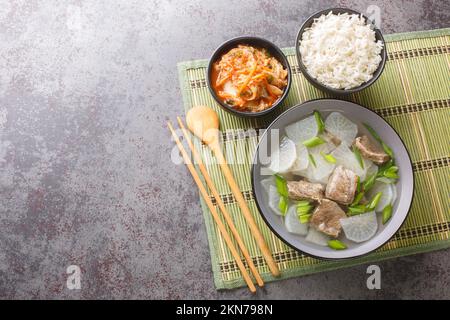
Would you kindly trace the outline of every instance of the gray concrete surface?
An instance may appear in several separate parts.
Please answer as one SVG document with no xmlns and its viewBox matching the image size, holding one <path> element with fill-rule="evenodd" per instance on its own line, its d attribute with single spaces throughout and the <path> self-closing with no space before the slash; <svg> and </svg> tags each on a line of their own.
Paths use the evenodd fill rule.
<svg viewBox="0 0 450 320">
<path fill-rule="evenodd" d="M 382 12 L 382 29 L 386 33 L 448 27 L 450 19 L 449 1 L 396 1 L 206 1 L 70 0 L 64 1 L 0 0 L 0 298 L 67 298 L 71 299 L 108 298 L 167 299 L 190 298 L 250 298 L 246 289 L 218 292 L 214 289 L 205 230 L 200 212 L 197 190 L 184 167 L 171 165 L 169 156 L 172 146 L 164 122 L 183 112 L 176 68 L 177 61 L 207 57 L 225 39 L 244 34 L 262 35 L 283 47 L 292 45 L 300 23 L 314 11 L 332 6 L 345 6 L 364 11 L 369 4 L 378 3 Z M 382 291 L 368 291 L 365 286 L 367 265 L 268 284 L 255 298 L 267 298 L 450 298 L 450 250 L 382 262 Z M 66 267 L 72 264 L 80 265 L 82 290 L 66 290 Z"/>
</svg>

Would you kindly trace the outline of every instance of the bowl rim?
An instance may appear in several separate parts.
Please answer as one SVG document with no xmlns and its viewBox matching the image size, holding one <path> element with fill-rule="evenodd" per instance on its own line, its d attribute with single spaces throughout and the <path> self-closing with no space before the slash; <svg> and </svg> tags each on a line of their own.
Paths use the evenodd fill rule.
<svg viewBox="0 0 450 320">
<path fill-rule="evenodd" d="M 291 68 L 287 57 L 281 49 L 269 40 L 255 36 L 239 36 L 230 39 L 224 42 L 215 49 L 209 60 L 206 75 L 206 84 L 213 98 L 220 106 L 220 107 L 226 111 L 242 117 L 248 117 L 252 118 L 265 115 L 273 111 L 283 103 L 287 96 L 291 88 L 292 76 Z M 245 44 L 248 41 L 256 41 L 266 43 L 268 47 L 270 47 L 283 59 L 282 63 L 286 65 L 287 73 L 287 84 L 281 97 L 270 107 L 262 111 L 256 112 L 248 112 L 236 110 L 223 102 L 217 95 L 211 85 L 211 70 L 213 65 L 218 59 L 224 47 L 232 45 L 237 45 L 241 43 Z"/>
<path fill-rule="evenodd" d="M 386 43 L 381 31 L 381 30 L 374 25 L 369 18 L 362 13 L 355 10 L 343 7 L 336 7 L 318 11 L 309 16 L 301 25 L 296 37 L 295 48 L 296 56 L 299 69 L 308 81 L 317 88 L 326 92 L 338 95 L 346 95 L 361 91 L 371 86 L 380 77 L 384 70 L 387 59 L 387 54 Z M 331 11 L 337 11 L 337 13 L 345 13 L 361 15 L 365 20 L 367 24 L 371 25 L 373 30 L 375 31 L 375 35 L 382 41 L 383 45 L 381 53 L 381 60 L 371 79 L 357 87 L 349 89 L 337 89 L 326 86 L 311 76 L 303 63 L 299 47 L 299 43 L 306 28 L 314 19 L 319 17 L 324 14 L 327 14 Z"/>
<path fill-rule="evenodd" d="M 411 208 L 413 201 L 415 186 L 415 179 L 413 169 L 411 174 L 412 182 L 412 188 L 411 199 L 409 200 L 409 204 L 403 219 L 396 230 L 392 234 L 391 236 L 374 248 L 364 253 L 352 256 L 344 257 L 324 257 L 319 255 L 315 255 L 301 250 L 295 246 L 277 232 L 268 220 L 263 212 L 263 211 L 256 196 L 255 187 L 255 168 L 257 164 L 257 158 L 260 145 L 264 137 L 274 124 L 278 120 L 283 117 L 294 108 L 300 108 L 305 104 L 318 101 L 325 100 L 337 101 L 354 104 L 369 111 L 379 118 L 388 126 L 393 130 L 398 137 L 408 157 L 410 164 L 412 170 L 413 166 L 413 163 L 409 152 L 403 140 L 396 130 L 382 117 L 372 110 L 366 107 L 352 101 L 341 100 L 332 98 L 317 98 L 297 104 L 285 111 L 272 121 L 259 139 L 252 159 L 253 162 L 251 168 L 251 177 L 252 195 L 256 205 L 259 214 L 265 223 L 274 234 L 284 243 L 289 247 L 306 256 L 326 261 L 340 261 L 349 260 L 366 256 L 372 253 L 382 247 L 392 239 L 398 232 L 401 229 L 410 213 Z"/>
</svg>

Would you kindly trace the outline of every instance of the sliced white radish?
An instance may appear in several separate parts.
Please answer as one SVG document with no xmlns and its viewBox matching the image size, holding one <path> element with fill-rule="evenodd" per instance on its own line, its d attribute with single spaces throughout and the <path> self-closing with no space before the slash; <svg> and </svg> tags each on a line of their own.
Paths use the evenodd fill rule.
<svg viewBox="0 0 450 320">
<path fill-rule="evenodd" d="M 311 171 L 309 169 L 309 164 L 308 167 L 305 169 L 298 171 L 295 172 L 295 175 L 305 178 L 310 181 L 311 175 Z"/>
<path fill-rule="evenodd" d="M 300 173 L 307 168 L 309 163 L 308 152 L 307 148 L 302 144 L 301 143 L 297 143 L 296 148 L 296 153 L 297 157 L 294 163 L 290 169 L 289 171 L 295 174 L 299 174 Z"/>
<path fill-rule="evenodd" d="M 346 164 L 351 163 L 351 166 L 354 166 L 354 164 L 359 165 L 355 156 L 348 146 L 342 144 L 335 148 L 331 153 L 337 161 L 337 164 L 345 166 Z"/>
<path fill-rule="evenodd" d="M 351 161 L 344 167 L 346 167 L 354 172 L 360 177 L 360 181 L 365 181 L 367 177 L 368 177 L 372 174 L 377 172 L 378 170 L 377 166 L 371 161 L 363 158 L 362 160 L 363 162 L 363 168 L 362 168 L 360 163 L 359 162 L 355 156 L 355 161 Z"/>
<path fill-rule="evenodd" d="M 395 184 L 391 184 L 393 193 L 392 197 L 391 204 L 393 204 L 397 198 L 397 188 Z"/>
<path fill-rule="evenodd" d="M 268 195 L 269 193 L 269 187 L 272 186 L 276 186 L 275 180 L 273 175 L 264 179 L 260 182 L 263 188 Z"/>
<path fill-rule="evenodd" d="M 320 134 L 319 135 L 319 136 L 333 147 L 333 149 L 340 145 L 341 143 L 340 139 L 331 134 L 329 131 L 325 131 L 324 133 Z"/>
<path fill-rule="evenodd" d="M 284 220 L 286 228 L 288 232 L 304 236 L 308 233 L 308 227 L 309 229 L 308 223 L 304 223 L 304 224 L 300 223 L 299 219 L 298 218 L 297 209 L 295 205 L 292 205 L 288 210 Z"/>
<path fill-rule="evenodd" d="M 311 156 L 312 156 L 314 160 L 314 164 L 310 161 L 308 168 L 309 171 L 308 178 L 311 182 L 327 184 L 329 177 L 335 168 L 335 164 L 333 164 L 325 160 L 325 158 L 319 153 L 315 153 L 311 152 Z"/>
<path fill-rule="evenodd" d="M 378 166 L 373 163 L 372 161 L 364 159 L 365 160 L 364 163 L 369 163 L 369 164 L 366 168 L 366 178 L 371 176 L 377 173 L 378 171 Z"/>
<path fill-rule="evenodd" d="M 271 163 L 269 167 L 270 170 L 276 173 L 285 173 L 291 168 L 295 161 L 297 157 L 296 152 L 296 146 L 294 142 L 287 137 L 283 137 L 280 143 L 279 148 L 272 153 L 271 158 Z"/>
<path fill-rule="evenodd" d="M 362 167 L 352 150 L 347 146 L 345 144 L 341 144 L 334 150 L 330 153 L 336 158 L 336 164 L 341 165 L 348 169 L 352 171 L 359 176 L 361 181 L 364 181 L 367 176 L 367 171 L 370 169 L 372 172 L 375 168 L 371 167 L 372 163 L 370 160 L 364 159 L 363 160 L 364 167 Z"/>
<path fill-rule="evenodd" d="M 308 165 L 309 166 L 305 169 L 300 171 L 297 171 L 295 174 L 299 176 L 307 179 L 308 181 L 313 182 L 312 180 L 314 179 L 312 175 L 311 165 L 312 167 L 311 161 Z"/>
<path fill-rule="evenodd" d="M 310 151 L 315 152 L 320 152 L 329 153 L 333 151 L 340 143 L 339 144 L 335 144 L 333 141 L 332 136 L 331 134 L 327 132 L 328 133 L 323 133 L 318 135 L 321 139 L 325 141 L 326 142 L 315 147 L 309 149 Z"/>
<path fill-rule="evenodd" d="M 309 151 L 313 153 L 319 153 L 323 152 L 323 153 L 327 154 L 334 150 L 336 147 L 333 143 L 329 142 L 327 142 L 311 148 L 308 148 Z"/>
<path fill-rule="evenodd" d="M 314 116 L 311 116 L 306 118 L 285 127 L 285 131 L 287 136 L 296 143 L 301 143 L 318 135 L 318 128 L 317 123 Z"/>
<path fill-rule="evenodd" d="M 269 199 L 268 203 L 270 208 L 278 215 L 282 215 L 281 211 L 279 210 L 279 206 L 280 196 L 276 187 L 272 185 L 270 185 L 269 188 L 269 194 L 268 192 Z"/>
<path fill-rule="evenodd" d="M 353 143 L 353 141 L 357 135 L 358 129 L 357 125 L 338 112 L 333 112 L 328 115 L 325 121 L 325 126 L 326 130 L 336 137 L 340 139 L 342 144 L 349 146 Z"/>
<path fill-rule="evenodd" d="M 327 246 L 330 239 L 327 235 L 319 231 L 312 227 L 310 227 L 307 235 L 305 239 L 307 241 L 311 243 L 316 244 L 320 246 Z"/>
<path fill-rule="evenodd" d="M 367 192 L 367 197 L 369 201 L 378 193 L 381 192 L 382 194 L 379 201 L 377 206 L 375 209 L 376 212 L 381 212 L 387 205 L 392 203 L 394 194 L 394 186 L 391 184 L 378 181 L 376 181 L 372 188 Z"/>
<path fill-rule="evenodd" d="M 376 178 L 376 180 L 377 181 L 388 184 L 395 183 L 395 181 L 396 180 L 385 177 L 380 177 Z"/>
<path fill-rule="evenodd" d="M 378 227 L 377 217 L 375 211 L 371 211 L 366 213 L 345 218 L 341 219 L 340 218 L 340 222 L 346 237 L 349 240 L 359 243 L 366 241 L 373 237 L 377 231 Z"/>
</svg>

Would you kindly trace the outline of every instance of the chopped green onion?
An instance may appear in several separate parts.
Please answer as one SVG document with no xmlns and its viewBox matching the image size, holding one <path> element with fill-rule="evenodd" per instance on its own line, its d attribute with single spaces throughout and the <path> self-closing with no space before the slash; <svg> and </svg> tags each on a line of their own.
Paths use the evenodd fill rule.
<svg viewBox="0 0 450 320">
<path fill-rule="evenodd" d="M 385 171 L 384 176 L 390 179 L 398 179 L 399 177 L 397 173 L 392 173 L 386 172 Z"/>
<path fill-rule="evenodd" d="M 309 201 L 304 200 L 306 201 L 299 201 L 297 204 L 297 212 L 299 216 L 306 215 L 310 213 L 313 207 L 309 202 Z"/>
<path fill-rule="evenodd" d="M 385 171 L 394 172 L 394 173 L 398 172 L 398 169 L 400 169 L 396 166 L 394 165 L 390 167 Z"/>
<path fill-rule="evenodd" d="M 364 190 L 366 192 L 370 189 L 371 189 L 375 182 L 377 175 L 378 174 L 373 174 L 367 179 L 366 180 L 363 184 Z"/>
<path fill-rule="evenodd" d="M 297 207 L 308 206 L 310 205 L 310 202 L 307 200 L 301 200 L 297 202 Z"/>
<path fill-rule="evenodd" d="M 324 143 L 325 143 L 325 140 L 317 136 L 314 137 L 309 139 L 302 142 L 303 145 L 310 148 L 315 147 Z"/>
<path fill-rule="evenodd" d="M 299 219 L 301 223 L 308 223 L 312 215 L 310 213 L 313 208 L 309 201 L 303 200 L 305 201 L 299 201 L 297 204 L 297 209 L 298 219 Z"/>
<path fill-rule="evenodd" d="M 389 221 L 392 215 L 392 206 L 393 205 L 389 204 L 383 209 L 382 214 L 382 221 L 384 225 L 387 221 Z"/>
<path fill-rule="evenodd" d="M 305 215 L 310 213 L 313 207 L 310 205 L 306 206 L 301 206 L 297 207 L 297 211 L 298 215 Z"/>
<path fill-rule="evenodd" d="M 361 168 L 364 169 L 364 163 L 359 150 L 355 147 L 353 147 L 353 152 Z"/>
<path fill-rule="evenodd" d="M 363 124 L 369 132 L 373 137 L 374 138 L 379 142 L 381 143 L 382 141 L 381 137 L 378 134 L 372 127 L 365 123 L 363 123 Z"/>
<path fill-rule="evenodd" d="M 317 166 L 314 158 L 312 154 L 309 153 L 308 156 L 310 161 L 313 165 L 315 167 Z"/>
<path fill-rule="evenodd" d="M 325 125 L 322 117 L 319 111 L 315 110 L 314 112 L 314 116 L 318 127 L 318 131 L 319 133 L 323 133 L 324 129 L 325 129 Z"/>
<path fill-rule="evenodd" d="M 398 169 L 398 167 L 396 166 L 391 166 L 383 172 L 383 176 L 389 178 L 394 179 L 398 179 L 398 173 L 397 175 Z"/>
<path fill-rule="evenodd" d="M 394 165 L 394 161 L 391 160 L 381 166 L 377 174 L 377 177 L 384 177 L 392 179 L 398 179 L 399 177 L 397 171 L 398 173 L 398 167 Z"/>
<path fill-rule="evenodd" d="M 394 161 L 395 160 L 391 159 L 389 161 L 380 166 L 378 171 L 381 172 L 383 172 L 394 165 Z"/>
<path fill-rule="evenodd" d="M 282 196 L 280 196 L 280 198 L 279 202 L 278 207 L 281 212 L 284 217 L 287 211 L 288 205 L 288 201 L 286 197 Z"/>
<path fill-rule="evenodd" d="M 350 216 L 361 214 L 366 212 L 366 206 L 364 205 L 356 205 L 354 206 L 349 206 L 348 208 L 349 212 L 346 214 Z"/>
<path fill-rule="evenodd" d="M 359 193 L 362 191 L 361 188 L 361 183 L 360 178 L 359 176 L 355 176 L 357 177 L 356 192 Z"/>
<path fill-rule="evenodd" d="M 379 202 L 382 195 L 382 192 L 378 192 L 373 198 L 369 204 L 368 203 L 367 210 L 370 211 L 374 210 L 377 206 Z"/>
<path fill-rule="evenodd" d="M 393 157 L 393 152 L 391 148 L 383 142 L 381 142 L 382 147 L 386 154 L 388 154 L 392 159 Z"/>
<path fill-rule="evenodd" d="M 342 250 L 347 248 L 347 247 L 344 243 L 340 241 L 335 239 L 336 240 L 332 240 L 328 241 L 328 246 L 333 249 L 338 250 Z"/>
<path fill-rule="evenodd" d="M 325 154 L 324 152 L 320 152 L 320 153 L 326 161 L 332 164 L 335 164 L 337 160 L 336 159 L 333 155 L 329 154 Z"/>
<path fill-rule="evenodd" d="M 288 192 L 286 179 L 280 175 L 279 174 L 275 174 L 275 180 L 278 193 L 282 196 L 287 197 L 288 197 Z"/>
<path fill-rule="evenodd" d="M 305 224 L 303 223 L 307 223 L 309 222 L 312 215 L 310 214 L 307 214 L 303 215 L 299 215 L 299 217 L 300 223 Z"/>
<path fill-rule="evenodd" d="M 307 205 L 301 205 L 297 206 L 297 212 L 306 212 L 312 209 L 313 207 L 313 206 L 309 204 Z"/>
<path fill-rule="evenodd" d="M 359 192 L 354 199 L 354 200 L 350 206 L 355 206 L 359 204 L 359 203 L 362 199 L 364 195 L 364 192 Z"/>
<path fill-rule="evenodd" d="M 381 138 L 375 130 L 367 124 L 363 124 L 369 132 L 381 145 L 385 153 L 388 154 L 393 160 L 393 152 L 391 148 L 383 142 Z"/>
</svg>

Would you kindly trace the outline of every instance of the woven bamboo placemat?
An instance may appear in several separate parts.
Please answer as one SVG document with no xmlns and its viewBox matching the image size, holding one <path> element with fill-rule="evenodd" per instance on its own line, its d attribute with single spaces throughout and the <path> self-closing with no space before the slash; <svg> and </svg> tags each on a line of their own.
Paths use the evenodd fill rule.
<svg viewBox="0 0 450 320">
<path fill-rule="evenodd" d="M 250 253 L 264 280 L 269 281 L 314 273 L 397 257 L 450 247 L 450 205 L 449 200 L 450 182 L 450 28 L 436 30 L 390 35 L 386 36 L 388 59 L 384 72 L 377 82 L 369 88 L 346 99 L 370 108 L 386 119 L 397 131 L 406 145 L 412 158 L 415 178 L 414 198 L 410 213 L 404 225 L 388 243 L 372 254 L 359 258 L 343 261 L 322 261 L 305 256 L 287 246 L 272 233 L 260 217 L 252 195 L 250 176 L 252 158 L 258 139 L 258 130 L 247 131 L 252 128 L 261 129 L 267 127 L 273 119 L 288 108 L 305 101 L 329 96 L 311 86 L 298 69 L 294 48 L 284 49 L 292 69 L 293 80 L 289 94 L 280 110 L 262 119 L 249 119 L 239 118 L 224 111 L 216 104 L 210 95 L 205 80 L 207 60 L 200 60 L 178 63 L 178 69 L 185 111 L 196 105 L 206 105 L 212 107 L 219 114 L 223 136 L 223 151 L 230 163 L 237 163 L 230 166 L 249 206 L 277 262 L 282 274 L 281 278 L 273 278 L 252 237 L 236 202 L 209 149 L 196 140 L 196 146 L 200 150 L 223 201 L 227 206 L 244 241 L 249 249 Z M 224 242 L 205 204 L 201 202 L 208 238 L 215 284 L 218 289 L 241 287 L 245 285 L 235 262 Z"/>
</svg>

